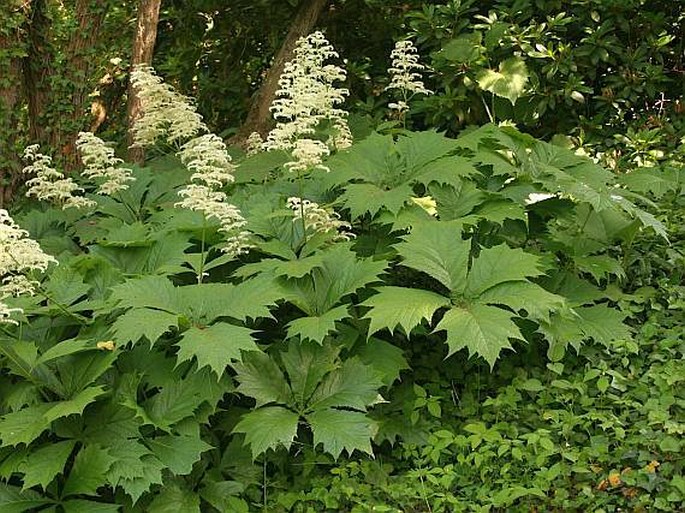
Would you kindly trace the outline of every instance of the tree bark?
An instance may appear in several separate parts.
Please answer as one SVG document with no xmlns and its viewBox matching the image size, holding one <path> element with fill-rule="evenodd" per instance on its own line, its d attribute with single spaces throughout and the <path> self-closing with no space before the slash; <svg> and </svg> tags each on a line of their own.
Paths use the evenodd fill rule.
<svg viewBox="0 0 685 513">
<path fill-rule="evenodd" d="M 74 170 L 78 163 L 75 145 L 78 132 L 88 127 L 89 95 L 97 82 L 92 72 L 96 62 L 92 54 L 99 41 L 100 30 L 109 8 L 109 2 L 100 0 L 77 0 L 74 9 L 75 26 L 62 51 L 66 58 L 59 70 L 54 67 L 56 52 L 53 46 L 51 33 L 53 29 L 49 12 L 49 0 L 34 0 L 28 34 L 30 43 L 28 56 L 26 60 L 25 73 L 29 118 L 29 133 L 32 140 L 46 149 L 55 152 L 58 161 L 66 171 Z"/>
<path fill-rule="evenodd" d="M 2 13 L 3 30 L 0 30 L 0 75 L 0 207 L 5 207 L 12 198 L 21 180 L 21 172 L 22 166 L 20 157 L 19 138 L 18 128 L 21 124 L 21 107 L 24 96 L 22 65 L 27 46 L 25 35 L 31 1 L 21 0 L 11 0 Z"/>
<path fill-rule="evenodd" d="M 138 65 L 150 65 L 152 61 L 157 33 L 161 0 L 140 0 L 138 11 L 137 24 L 133 45 L 131 62 L 132 68 Z M 129 139 L 128 161 L 143 165 L 145 158 L 145 154 L 143 148 L 131 147 L 133 142 L 130 131 L 135 121 L 140 115 L 141 107 L 139 98 L 131 85 L 129 85 L 128 106 L 127 119 L 128 117 Z"/>
<path fill-rule="evenodd" d="M 266 75 L 264 80 L 255 96 L 245 121 L 235 136 L 231 139 L 230 143 L 242 146 L 252 132 L 257 132 L 264 138 L 274 124 L 269 108 L 276 97 L 276 92 L 279 88 L 278 81 L 283 71 L 285 65 L 292 57 L 297 40 L 311 33 L 316 24 L 318 19 L 328 4 L 330 0 L 302 0 L 284 41 Z"/>
</svg>

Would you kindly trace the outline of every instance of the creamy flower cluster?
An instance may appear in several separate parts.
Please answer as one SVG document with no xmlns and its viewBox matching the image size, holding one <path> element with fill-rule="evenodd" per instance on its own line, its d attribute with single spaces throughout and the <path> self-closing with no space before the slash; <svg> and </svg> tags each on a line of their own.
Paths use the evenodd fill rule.
<svg viewBox="0 0 685 513">
<path fill-rule="evenodd" d="M 21 308 L 11 308 L 4 302 L 7 298 L 27 294 L 34 295 L 37 283 L 27 277 L 26 273 L 33 271 L 45 272 L 50 264 L 57 262 L 53 257 L 44 253 L 37 242 L 27 237 L 29 233 L 19 228 L 6 210 L 0 208 L 0 275 L 2 279 L 0 286 L 0 323 L 19 324 L 11 318 L 12 314 L 22 312 Z"/>
<path fill-rule="evenodd" d="M 425 69 L 425 66 L 419 63 L 419 59 L 416 48 L 410 40 L 397 41 L 394 48 L 391 53 L 392 65 L 388 70 L 391 77 L 390 83 L 384 90 L 399 90 L 402 95 L 402 100 L 389 104 L 389 108 L 397 111 L 402 114 L 408 110 L 408 99 L 417 94 L 422 94 L 429 95 L 433 93 L 423 85 L 421 74 L 418 72 Z"/>
<path fill-rule="evenodd" d="M 176 155 L 192 173 L 190 183 L 178 192 L 181 200 L 174 206 L 200 212 L 208 219 L 213 218 L 220 222 L 219 231 L 226 234 L 226 242 L 222 250 L 234 256 L 247 252 L 250 233 L 242 229 L 247 223 L 236 206 L 228 203 L 226 194 L 219 189 L 234 181 L 233 173 L 235 169 L 222 139 L 209 131 L 189 99 L 175 91 L 171 86 L 164 84 L 151 67 L 144 66 L 135 68 L 131 75 L 132 83 L 138 92 L 142 108 L 142 114 L 132 128 L 136 146 L 151 146 L 161 139 L 173 144 L 182 144 Z"/>
<path fill-rule="evenodd" d="M 346 79 L 346 71 L 338 66 L 325 62 L 339 56 L 320 31 L 298 40 L 293 59 L 287 63 L 279 81 L 280 88 L 270 109 L 277 123 L 275 128 L 270 132 L 264 145 L 265 149 L 293 151 L 295 162 L 289 163 L 288 168 L 292 171 L 298 171 L 319 165 L 323 156 L 328 154 L 321 149 L 322 144 L 329 150 L 345 148 L 351 146 L 351 135 L 347 122 L 347 112 L 338 107 L 349 93 L 347 89 L 335 87 L 335 83 Z M 313 138 L 317 127 L 324 121 L 329 121 L 334 133 L 325 144 Z"/>
<path fill-rule="evenodd" d="M 24 160 L 30 163 L 21 171 L 25 174 L 35 174 L 34 178 L 27 181 L 28 190 L 26 196 L 34 196 L 39 200 L 51 202 L 62 206 L 62 209 L 91 207 L 96 205 L 96 202 L 75 194 L 84 191 L 70 178 L 65 178 L 63 174 L 52 167 L 52 158 L 39 152 L 39 145 L 31 145 L 26 148 L 23 155 Z"/>
<path fill-rule="evenodd" d="M 252 132 L 245 141 L 246 151 L 247 156 L 255 155 L 262 151 L 264 146 L 264 141 L 261 135 L 257 132 Z"/>
<path fill-rule="evenodd" d="M 233 173 L 235 169 L 227 152 L 224 142 L 216 134 L 208 133 L 190 140 L 182 146 L 177 155 L 189 170 L 194 172 L 191 176 L 191 181 L 199 181 L 211 188 L 220 188 L 234 181 Z"/>
<path fill-rule="evenodd" d="M 351 228 L 350 224 L 341 220 L 338 214 L 331 209 L 322 208 L 316 203 L 309 200 L 296 197 L 289 197 L 287 201 L 287 206 L 293 211 L 294 215 L 293 222 L 304 219 L 304 227 L 314 233 L 328 233 L 335 232 L 336 234 L 332 239 L 338 241 L 347 241 L 354 237 L 354 234 L 350 232 Z"/>
<path fill-rule="evenodd" d="M 132 129 L 134 141 L 134 146 L 151 146 L 161 139 L 174 143 L 193 137 L 198 133 L 207 131 L 200 114 L 198 114 L 190 99 L 180 94 L 158 77 L 151 66 L 139 65 L 131 73 L 131 84 L 136 91 L 141 105 L 142 115 L 135 120 Z"/>
<path fill-rule="evenodd" d="M 212 133 L 208 133 L 190 140 L 182 146 L 178 155 L 187 168 L 193 172 L 190 183 L 178 193 L 184 199 L 175 206 L 201 212 L 209 219 L 214 218 L 219 221 L 220 225 L 219 231 L 226 235 L 226 244 L 222 247 L 222 251 L 233 256 L 237 256 L 248 251 L 250 233 L 242 229 L 247 223 L 236 206 L 228 203 L 226 194 L 218 189 L 234 181 L 233 172 L 235 168 L 221 138 Z"/>
<path fill-rule="evenodd" d="M 117 192 L 128 188 L 127 182 L 135 181 L 131 169 L 122 167 L 123 160 L 114 156 L 114 150 L 101 139 L 90 132 L 80 132 L 76 144 L 81 155 L 81 159 L 85 167 L 81 174 L 90 179 L 105 179 L 99 185 L 97 193 L 103 195 L 111 195 Z"/>
</svg>

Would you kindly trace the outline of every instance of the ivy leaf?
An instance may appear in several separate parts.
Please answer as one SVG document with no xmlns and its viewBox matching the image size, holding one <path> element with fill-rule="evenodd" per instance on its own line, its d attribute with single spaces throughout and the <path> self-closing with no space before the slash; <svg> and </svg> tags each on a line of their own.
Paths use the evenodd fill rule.
<svg viewBox="0 0 685 513">
<path fill-rule="evenodd" d="M 237 390 L 241 393 L 255 399 L 257 407 L 273 402 L 284 404 L 290 403 L 291 392 L 286 380 L 277 364 L 265 353 L 253 351 L 244 353 L 242 363 L 238 362 L 233 366 L 237 373 L 236 379 L 240 382 Z"/>
<path fill-rule="evenodd" d="M 313 343 L 304 342 L 297 344 L 290 344 L 288 350 L 280 354 L 289 379 L 293 397 L 299 407 L 304 407 L 325 375 L 336 369 L 336 359 L 340 350 L 331 344 L 320 345 Z"/>
<path fill-rule="evenodd" d="M 492 368 L 502 349 L 511 348 L 508 338 L 523 339 L 518 327 L 511 321 L 511 314 L 499 308 L 474 303 L 467 308 L 453 308 L 447 312 L 434 331 L 446 330 L 449 350 L 448 356 L 466 347 L 471 355 L 477 354 L 483 357 Z"/>
<path fill-rule="evenodd" d="M 242 351 L 259 350 L 252 336 L 253 331 L 246 328 L 226 323 L 220 322 L 208 327 L 202 328 L 194 326 L 184 332 L 178 343 L 179 349 L 177 356 L 179 362 L 187 361 L 195 357 L 198 364 L 198 369 L 208 366 L 220 377 L 231 361 L 240 359 Z"/>
<path fill-rule="evenodd" d="M 505 243 L 491 248 L 483 249 L 477 259 L 475 259 L 469 272 L 464 292 L 467 297 L 476 297 L 492 287 L 508 281 L 524 281 L 527 277 L 538 276 L 544 274 L 540 269 L 540 260 L 537 256 L 527 253 L 520 249 L 509 248 Z"/>
<path fill-rule="evenodd" d="M 371 308 L 364 318 L 370 319 L 369 336 L 386 327 L 392 334 L 397 326 L 401 327 L 407 335 L 424 320 L 430 322 L 436 310 L 442 307 L 449 306 L 450 302 L 446 297 L 431 291 L 390 286 L 377 288 L 378 293 L 360 304 Z"/>
<path fill-rule="evenodd" d="M 131 342 L 136 343 L 144 336 L 152 346 L 161 336 L 173 327 L 178 327 L 178 315 L 161 310 L 156 310 L 148 308 L 134 308 L 119 316 L 113 324 L 112 328 L 115 340 L 122 345 Z"/>
<path fill-rule="evenodd" d="M 49 423 L 59 418 L 68 416 L 74 414 L 81 414 L 87 405 L 91 403 L 98 397 L 104 394 L 104 386 L 97 386 L 84 389 L 74 397 L 68 400 L 55 403 L 47 403 L 50 407 L 43 415 Z"/>
<path fill-rule="evenodd" d="M 411 233 L 404 238 L 404 242 L 397 246 L 398 251 L 403 258 L 402 265 L 424 272 L 437 280 L 450 290 L 457 290 L 465 282 L 470 251 L 471 242 L 462 240 L 461 233 L 461 223 L 437 221 L 431 221 L 421 225 L 417 225 Z"/>
<path fill-rule="evenodd" d="M 67 440 L 43 446 L 30 452 L 23 465 L 20 466 L 20 471 L 24 473 L 23 482 L 23 490 L 39 485 L 45 490 L 57 475 L 63 472 L 66 462 L 74 447 L 76 442 L 72 440 Z"/>
<path fill-rule="evenodd" d="M 3 513 L 23 513 L 48 504 L 52 502 L 36 492 L 31 490 L 22 491 L 20 488 L 0 482 L 0 510 Z"/>
<path fill-rule="evenodd" d="M 276 449 L 280 444 L 289 449 L 296 435 L 299 419 L 297 414 L 285 408 L 278 406 L 270 406 L 259 408 L 243 415 L 233 431 L 237 433 L 244 433 L 246 442 L 250 447 L 254 459 L 269 449 Z"/>
<path fill-rule="evenodd" d="M 299 335 L 301 341 L 310 340 L 320 344 L 329 333 L 335 330 L 335 323 L 349 317 L 349 314 L 346 305 L 342 305 L 328 311 L 318 316 L 311 316 L 298 318 L 288 323 L 287 337 L 292 338 Z"/>
<path fill-rule="evenodd" d="M 16 412 L 9 413 L 3 416 L 0 420 L 0 437 L 3 446 L 15 446 L 22 443 L 27 445 L 40 436 L 44 430 L 49 429 L 50 423 L 44 415 L 52 406 L 48 403 L 43 403 L 38 405 L 30 406 Z"/>
<path fill-rule="evenodd" d="M 306 418 L 313 432 L 313 441 L 315 448 L 318 444 L 322 444 L 324 450 L 330 454 L 337 460 L 343 450 L 351 454 L 355 449 L 373 456 L 371 440 L 377 429 L 375 423 L 362 412 L 346 411 L 327 408 L 315 411 L 307 415 Z"/>
<path fill-rule="evenodd" d="M 198 432 L 198 436 L 183 436 L 169 435 L 148 440 L 147 443 L 154 455 L 176 475 L 184 475 L 189 474 L 192 470 L 193 464 L 200 459 L 201 453 L 212 449 L 212 446 L 201 440 Z"/>
<path fill-rule="evenodd" d="M 81 449 L 76 456 L 73 466 L 65 483 L 63 491 L 63 496 L 82 494 L 87 495 L 97 495 L 96 491 L 101 486 L 106 485 L 106 480 L 105 475 L 116 460 L 116 457 L 110 455 L 107 450 L 95 445 L 88 445 Z"/>
<path fill-rule="evenodd" d="M 182 488 L 175 484 L 163 488 L 155 497 L 146 510 L 149 513 L 176 513 L 181 512 L 186 513 L 200 513 L 200 498 L 196 493 Z"/>
<path fill-rule="evenodd" d="M 482 89 L 490 92 L 497 96 L 506 98 L 514 105 L 517 99 L 523 95 L 529 77 L 525 62 L 519 57 L 512 57 L 500 63 L 498 71 L 489 69 L 479 72 L 476 79 L 478 84 Z"/>
<path fill-rule="evenodd" d="M 340 407 L 366 411 L 366 407 L 377 402 L 378 398 L 378 390 L 382 385 L 379 377 L 372 367 L 364 364 L 356 357 L 345 359 L 340 368 L 328 374 L 320 384 L 312 396 L 308 405 L 308 410 L 318 410 L 331 407 Z"/>
</svg>

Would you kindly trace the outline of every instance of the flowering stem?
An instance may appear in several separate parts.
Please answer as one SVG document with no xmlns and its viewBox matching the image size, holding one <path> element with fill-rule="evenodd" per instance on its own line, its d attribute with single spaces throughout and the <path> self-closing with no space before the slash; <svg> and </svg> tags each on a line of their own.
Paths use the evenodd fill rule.
<svg viewBox="0 0 685 513">
<path fill-rule="evenodd" d="M 306 229 L 306 225 L 304 207 L 304 200 L 303 196 L 304 192 L 303 176 L 302 173 L 298 173 L 299 196 L 300 198 L 300 214 L 303 232 L 303 238 L 302 249 L 306 245 L 308 241 Z"/>
<path fill-rule="evenodd" d="M 205 248 L 206 240 L 205 242 L 206 232 L 206 218 L 203 214 L 203 223 L 201 239 L 201 252 L 198 277 L 197 278 L 198 284 L 202 284 L 204 274 L 205 256 Z"/>
</svg>

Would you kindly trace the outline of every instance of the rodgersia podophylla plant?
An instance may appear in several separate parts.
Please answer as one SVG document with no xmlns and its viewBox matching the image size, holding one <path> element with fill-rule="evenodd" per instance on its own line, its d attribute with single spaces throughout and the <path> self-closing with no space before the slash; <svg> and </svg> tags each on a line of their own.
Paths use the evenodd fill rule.
<svg viewBox="0 0 685 513">
<path fill-rule="evenodd" d="M 25 196 L 33 196 L 42 201 L 47 201 L 59 205 L 64 209 L 71 208 L 81 208 L 95 206 L 95 202 L 77 194 L 84 191 L 70 178 L 65 178 L 63 174 L 52 167 L 52 157 L 40 153 L 38 144 L 26 147 L 22 158 L 29 164 L 21 171 L 25 174 L 31 174 L 36 175 L 26 182 L 28 189 Z"/>
<path fill-rule="evenodd" d="M 205 126 L 190 99 L 178 93 L 161 79 L 150 66 L 137 66 L 131 73 L 131 84 L 136 91 L 141 105 L 142 115 L 135 120 L 132 131 L 135 146 L 151 146 L 161 140 L 165 140 L 172 144 L 179 143 L 207 130 Z"/>
<path fill-rule="evenodd" d="M 277 92 L 277 98 L 270 107 L 277 125 L 268 135 L 265 148 L 269 150 L 277 149 L 291 151 L 295 160 L 287 165 L 288 169 L 298 172 L 318 166 L 331 149 L 341 149 L 351 146 L 351 135 L 347 123 L 347 112 L 339 107 L 349 93 L 346 89 L 336 87 L 335 83 L 345 80 L 346 76 L 345 70 L 335 64 L 325 64 L 330 59 L 339 57 L 321 32 L 316 32 L 299 40 L 294 51 L 294 59 L 287 63 L 279 82 L 280 88 Z M 326 142 L 315 140 L 316 130 L 322 122 L 328 122 L 332 133 Z"/>
<path fill-rule="evenodd" d="M 341 241 L 347 241 L 354 237 L 354 234 L 350 232 L 351 228 L 350 224 L 344 221 L 340 220 L 339 215 L 330 209 L 323 208 L 318 204 L 309 200 L 296 197 L 290 197 L 287 201 L 287 206 L 293 211 L 294 215 L 293 221 L 303 220 L 303 225 L 306 232 L 315 233 L 336 233 L 332 240 Z"/>
<path fill-rule="evenodd" d="M 57 262 L 53 257 L 44 253 L 37 242 L 28 237 L 28 232 L 18 227 L 6 210 L 0 208 L 0 274 L 2 281 L 0 285 L 0 323 L 19 324 L 10 317 L 14 313 L 22 312 L 21 308 L 10 308 L 4 301 L 9 297 L 16 297 L 22 295 L 34 295 L 37 283 L 26 276 L 34 271 L 45 272 L 50 264 Z"/>
<path fill-rule="evenodd" d="M 127 182 L 134 181 L 131 169 L 122 167 L 123 160 L 114 156 L 114 150 L 101 139 L 90 132 L 80 132 L 76 144 L 81 156 L 82 161 L 85 167 L 80 174 L 90 179 L 101 179 L 97 193 L 103 195 L 111 195 L 117 192 L 128 188 Z"/>
<path fill-rule="evenodd" d="M 391 79 L 390 83 L 384 90 L 398 90 L 400 97 L 397 102 L 392 102 L 387 106 L 402 116 L 409 109 L 408 102 L 414 95 L 419 94 L 429 95 L 433 93 L 424 86 L 420 72 L 427 67 L 419 63 L 419 59 L 416 48 L 410 40 L 397 41 L 391 54 L 392 66 L 388 69 Z"/>
<path fill-rule="evenodd" d="M 247 252 L 249 233 L 241 229 L 247 224 L 238 208 L 228 203 L 226 194 L 220 189 L 234 181 L 233 173 L 235 168 L 221 138 L 209 131 L 189 99 L 179 94 L 163 82 L 150 67 L 138 67 L 132 74 L 132 81 L 139 93 L 142 106 L 142 116 L 134 123 L 133 132 L 136 145 L 145 146 L 164 140 L 171 144 L 181 145 L 177 155 L 185 166 L 192 172 L 190 183 L 178 192 L 182 200 L 175 206 L 203 213 L 209 219 L 214 218 L 221 224 L 219 231 L 226 235 L 226 242 L 221 250 L 234 256 Z"/>
</svg>

